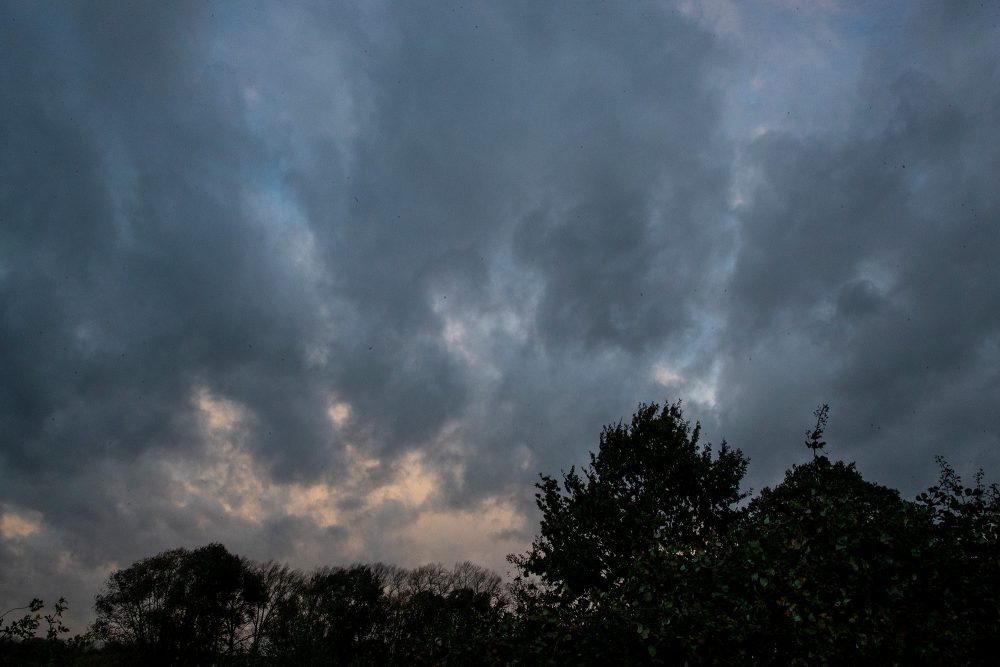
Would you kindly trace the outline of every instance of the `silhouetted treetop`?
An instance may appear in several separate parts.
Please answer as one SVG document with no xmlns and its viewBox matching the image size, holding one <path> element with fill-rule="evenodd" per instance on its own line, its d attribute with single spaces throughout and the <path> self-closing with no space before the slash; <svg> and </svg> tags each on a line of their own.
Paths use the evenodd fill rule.
<svg viewBox="0 0 1000 667">
<path fill-rule="evenodd" d="M 746 495 L 739 490 L 749 460 L 723 442 L 714 457 L 711 444 L 699 445 L 700 425 L 691 426 L 684 420 L 679 402 L 661 408 L 656 404 L 640 405 L 630 422 L 606 426 L 601 433 L 598 452 L 590 454 L 590 465 L 579 474 L 574 468 L 564 474 L 561 486 L 554 478 L 542 474 L 535 500 L 542 513 L 541 532 L 527 553 L 509 558 L 525 575 L 537 575 L 549 586 L 572 598 L 591 590 L 608 590 L 621 585 L 636 557 L 656 548 L 687 548 L 701 546 L 719 537 L 735 516 L 736 506 Z"/>
</svg>

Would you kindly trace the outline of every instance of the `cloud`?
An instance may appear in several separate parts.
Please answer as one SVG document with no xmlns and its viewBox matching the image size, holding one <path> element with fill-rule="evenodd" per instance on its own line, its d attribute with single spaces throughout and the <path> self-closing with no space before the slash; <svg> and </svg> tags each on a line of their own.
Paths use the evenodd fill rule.
<svg viewBox="0 0 1000 667">
<path fill-rule="evenodd" d="M 913 13 L 893 52 L 871 46 L 858 82 L 845 92 L 852 110 L 844 132 L 818 132 L 799 137 L 783 131 L 767 132 L 750 143 L 745 160 L 756 177 L 747 202 L 737 208 L 741 241 L 732 274 L 720 402 L 728 408 L 732 432 L 776 444 L 794 443 L 795 430 L 809 425 L 786 421 L 780 428 L 770 424 L 774 412 L 808 415 L 808 406 L 828 401 L 833 407 L 829 436 L 845 457 L 856 458 L 877 477 L 911 492 L 926 485 L 933 453 L 996 469 L 995 445 L 998 436 L 992 416 L 996 395 L 995 363 L 1000 320 L 995 317 L 997 271 L 984 249 L 1000 242 L 991 223 L 999 202 L 990 178 L 998 158 L 993 124 L 985 119 L 1000 105 L 994 88 L 980 84 L 995 77 L 996 17 L 973 6 L 949 11 L 929 6 Z M 760 445 L 751 450 L 765 461 L 786 459 L 789 452 Z"/>
<path fill-rule="evenodd" d="M 36 518 L 34 519 L 19 512 L 7 509 L 0 517 L 0 534 L 5 540 L 18 541 L 31 536 L 39 532 L 41 525 L 40 521 Z"/>
</svg>

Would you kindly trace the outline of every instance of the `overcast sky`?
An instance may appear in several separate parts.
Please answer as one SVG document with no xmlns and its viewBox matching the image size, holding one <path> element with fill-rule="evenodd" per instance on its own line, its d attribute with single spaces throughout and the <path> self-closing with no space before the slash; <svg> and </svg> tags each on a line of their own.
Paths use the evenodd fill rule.
<svg viewBox="0 0 1000 667">
<path fill-rule="evenodd" d="M 0 607 L 65 595 L 81 623 L 109 571 L 167 548 L 221 541 L 236 553 L 300 566 L 383 560 L 404 565 L 470 559 L 503 571 L 505 554 L 523 549 L 538 529 L 531 488 L 538 475 L 585 462 L 604 424 L 629 417 L 640 401 L 684 400 L 685 415 L 752 458 L 747 484 L 758 489 L 810 455 L 802 443 L 816 405 L 830 403 L 830 454 L 857 462 L 864 476 L 912 495 L 936 481 L 935 454 L 946 455 L 961 473 L 1000 478 L 1000 9 L 995 2 L 868 2 L 807 0 L 606 2 L 31 2 L 2 2 L 0 53 Z"/>
</svg>

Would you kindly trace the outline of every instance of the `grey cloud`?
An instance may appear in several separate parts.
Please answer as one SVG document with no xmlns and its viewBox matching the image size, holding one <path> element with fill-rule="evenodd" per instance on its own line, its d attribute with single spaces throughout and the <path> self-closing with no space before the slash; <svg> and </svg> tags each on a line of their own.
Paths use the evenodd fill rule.
<svg viewBox="0 0 1000 667">
<path fill-rule="evenodd" d="M 794 437 L 790 426 L 779 432 L 765 423 L 792 408 L 805 418 L 808 404 L 832 403 L 831 437 L 843 456 L 864 462 L 876 477 L 912 493 L 934 477 L 932 455 L 939 454 L 996 470 L 997 433 L 992 415 L 996 401 L 997 282 L 1000 277 L 988 249 L 1000 243 L 992 224 L 998 202 L 992 177 L 998 156 L 991 114 L 1000 106 L 994 87 L 981 85 L 995 76 L 995 57 L 996 16 L 969 17 L 980 10 L 969 5 L 956 13 L 932 5 L 915 12 L 899 47 L 908 57 L 896 59 L 882 50 L 870 52 L 864 74 L 853 94 L 855 111 L 847 134 L 794 137 L 775 132 L 762 136 L 749 149 L 749 163 L 760 175 L 749 204 L 739 211 L 741 243 L 732 278 L 724 394 L 732 430 L 754 443 L 749 451 L 767 462 L 787 459 L 787 448 L 771 450 Z"/>
<path fill-rule="evenodd" d="M 345 482 L 348 440 L 385 463 L 369 479 L 382 484 L 398 453 L 420 448 L 430 464 L 464 470 L 462 479 L 445 476 L 442 503 L 451 507 L 515 488 L 524 503 L 535 471 L 509 465 L 513 451 L 528 465 L 552 469 L 593 446 L 597 423 L 626 411 L 647 383 L 647 362 L 655 341 L 676 344 L 696 311 L 684 290 L 703 282 L 695 268 L 712 254 L 713 214 L 727 181 L 725 150 L 718 133 L 720 92 L 702 79 L 724 61 L 712 37 L 677 14 L 652 6 L 612 12 L 598 4 L 565 8 L 483 4 L 423 8 L 243 6 L 82 4 L 58 13 L 41 6 L 19 6 L 4 29 L 5 52 L 17 55 L 2 84 L 15 95 L 4 111 L 2 302 L 4 381 L 2 393 L 4 503 L 41 511 L 46 530 L 91 569 L 171 546 L 219 538 L 254 555 L 343 554 L 340 534 L 319 534 L 310 519 L 276 518 L 283 508 L 269 507 L 263 528 L 228 515 L 209 497 L 176 498 L 177 483 L 158 462 L 190 462 L 209 455 L 198 391 L 246 409 L 238 437 L 272 482 Z M 451 316 L 490 323 L 473 342 L 496 370 L 487 374 L 451 348 L 444 336 Z M 369 547 L 390 560 L 394 546 L 378 534 L 414 517 L 402 509 L 397 516 L 369 516 Z M 325 414 L 333 398 L 352 406 L 348 422 L 336 430 Z M 360 500 L 350 495 L 338 501 L 348 513 Z M 460 445 L 439 437 L 449 423 Z"/>
</svg>

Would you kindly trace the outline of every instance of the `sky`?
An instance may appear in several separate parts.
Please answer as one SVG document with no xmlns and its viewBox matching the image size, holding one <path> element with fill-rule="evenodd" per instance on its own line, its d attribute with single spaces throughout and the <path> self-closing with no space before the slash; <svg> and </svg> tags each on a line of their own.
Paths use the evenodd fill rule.
<svg viewBox="0 0 1000 667">
<path fill-rule="evenodd" d="M 505 554 L 524 550 L 538 529 L 533 482 L 587 461 L 603 425 L 629 418 L 640 402 L 682 400 L 686 414 L 714 444 L 725 439 L 751 458 L 746 487 L 773 486 L 788 467 L 811 457 L 803 442 L 818 404 L 830 404 L 829 454 L 856 463 L 864 476 L 911 497 L 937 480 L 936 454 L 965 474 L 1000 480 L 1000 9 L 997 3 L 818 0 L 575 2 L 140 2 L 23 2 L 0 6 L 0 606 L 67 596 L 77 632 L 109 572 L 167 548 L 221 542 L 238 554 L 302 567 L 381 561 L 407 566 L 469 559 L 505 573 Z"/>
</svg>

